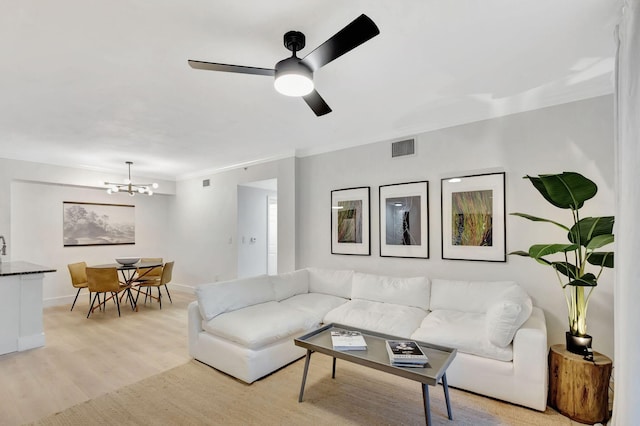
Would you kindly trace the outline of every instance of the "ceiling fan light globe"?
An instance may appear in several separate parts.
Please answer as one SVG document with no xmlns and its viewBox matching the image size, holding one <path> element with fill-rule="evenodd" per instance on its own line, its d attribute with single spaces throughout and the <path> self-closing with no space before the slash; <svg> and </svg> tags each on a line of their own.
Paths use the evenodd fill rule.
<svg viewBox="0 0 640 426">
<path fill-rule="evenodd" d="M 314 88 L 314 85 L 312 80 L 305 76 L 293 74 L 287 74 L 275 78 L 274 85 L 275 89 L 280 93 L 287 96 L 296 97 L 304 96 L 312 92 Z"/>
<path fill-rule="evenodd" d="M 293 96 L 297 97 L 304 96 L 310 93 L 314 90 L 313 77 L 313 72 L 296 57 L 291 57 L 281 61 L 276 64 L 274 86 L 277 91 L 282 94 L 288 96 Z"/>
</svg>

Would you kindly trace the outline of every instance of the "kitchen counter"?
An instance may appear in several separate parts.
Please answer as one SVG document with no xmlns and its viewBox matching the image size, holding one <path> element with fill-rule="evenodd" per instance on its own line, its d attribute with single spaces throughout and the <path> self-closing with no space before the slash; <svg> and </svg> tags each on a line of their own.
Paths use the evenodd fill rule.
<svg viewBox="0 0 640 426">
<path fill-rule="evenodd" d="M 53 268 L 22 261 L 0 263 L 0 354 L 26 350 L 38 347 L 44 346 L 45 340 L 43 325 L 43 285 L 44 273 L 57 272 Z"/>
<path fill-rule="evenodd" d="M 13 262 L 4 262 L 0 263 L 0 276 L 18 275 L 29 274 L 34 274 L 50 272 L 56 272 L 56 269 L 28 262 L 20 261 Z"/>
</svg>

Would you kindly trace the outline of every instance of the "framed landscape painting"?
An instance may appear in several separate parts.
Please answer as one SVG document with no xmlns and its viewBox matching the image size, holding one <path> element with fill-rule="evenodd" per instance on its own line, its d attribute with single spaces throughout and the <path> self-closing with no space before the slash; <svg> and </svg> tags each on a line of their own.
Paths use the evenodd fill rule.
<svg viewBox="0 0 640 426">
<path fill-rule="evenodd" d="M 358 187 L 331 191 L 331 254 L 337 254 L 364 255 L 370 255 L 370 187 Z"/>
<path fill-rule="evenodd" d="M 429 258 L 429 236 L 428 185 L 427 181 L 385 185 L 379 187 L 380 257 L 386 257 Z"/>
<path fill-rule="evenodd" d="M 63 243 L 65 247 L 74 246 L 115 245 L 135 244 L 135 214 L 133 205 L 100 204 L 96 203 L 70 202 L 63 202 Z"/>
<path fill-rule="evenodd" d="M 441 180 L 442 232 L 442 259 L 506 262 L 505 192 L 505 172 L 446 178 Z"/>
</svg>

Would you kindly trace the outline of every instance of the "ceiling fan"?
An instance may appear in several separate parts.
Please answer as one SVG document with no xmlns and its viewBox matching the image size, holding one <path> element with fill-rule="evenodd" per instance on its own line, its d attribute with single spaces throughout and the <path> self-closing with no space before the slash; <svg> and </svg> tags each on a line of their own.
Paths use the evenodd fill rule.
<svg viewBox="0 0 640 426">
<path fill-rule="evenodd" d="M 278 62 L 274 69 L 188 60 L 189 65 L 195 69 L 262 75 L 275 77 L 274 86 L 278 92 L 288 96 L 302 97 L 317 116 L 321 116 L 333 111 L 315 89 L 313 82 L 313 73 L 321 67 L 336 59 L 379 34 L 379 29 L 369 17 L 362 14 L 314 50 L 301 59 L 297 57 L 296 53 L 305 47 L 305 35 L 298 31 L 289 31 L 284 36 L 284 46 L 292 52 L 292 56 Z"/>
</svg>

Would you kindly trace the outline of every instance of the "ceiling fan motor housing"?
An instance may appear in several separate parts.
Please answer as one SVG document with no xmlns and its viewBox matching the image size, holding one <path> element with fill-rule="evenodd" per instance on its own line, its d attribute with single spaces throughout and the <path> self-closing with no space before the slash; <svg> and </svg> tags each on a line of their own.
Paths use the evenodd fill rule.
<svg viewBox="0 0 640 426">
<path fill-rule="evenodd" d="M 301 50 L 305 47 L 305 36 L 302 32 L 296 31 L 290 31 L 284 34 L 284 46 L 289 50 L 295 53 Z"/>
</svg>

